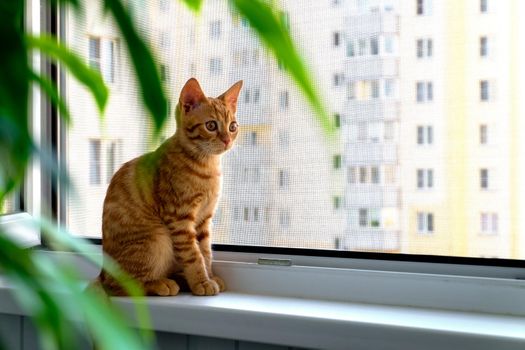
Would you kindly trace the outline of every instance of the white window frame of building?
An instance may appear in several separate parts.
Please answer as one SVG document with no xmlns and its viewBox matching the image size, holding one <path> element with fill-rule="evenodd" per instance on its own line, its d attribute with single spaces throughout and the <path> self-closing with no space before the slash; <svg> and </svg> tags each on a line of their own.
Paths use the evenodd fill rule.
<svg viewBox="0 0 525 350">
<path fill-rule="evenodd" d="M 416 101 L 417 103 L 421 103 L 432 102 L 433 100 L 434 95 L 433 88 L 433 83 L 430 81 L 417 81 L 416 84 Z"/>
<path fill-rule="evenodd" d="M 479 172 L 479 179 L 480 189 L 482 190 L 486 190 L 490 189 L 490 172 L 488 168 L 481 168 Z"/>
<path fill-rule="evenodd" d="M 114 38 L 108 38 L 99 36 L 89 35 L 88 38 L 88 65 L 101 73 L 105 82 L 113 84 L 116 83 L 119 63 L 119 40 Z"/>
<path fill-rule="evenodd" d="M 90 186 L 98 186 L 108 184 L 121 162 L 121 140 L 113 139 L 89 138 L 88 140 L 89 168 L 89 180 L 88 182 Z M 97 154 L 93 153 L 94 151 L 93 146 L 98 146 Z"/>
<path fill-rule="evenodd" d="M 486 124 L 480 124 L 479 127 L 479 143 L 482 145 L 487 145 L 489 140 L 488 139 L 488 125 Z"/>
<path fill-rule="evenodd" d="M 396 79 L 392 78 L 388 78 L 383 80 L 382 79 L 383 85 L 383 91 L 384 95 L 383 96 L 388 99 L 391 98 L 396 98 L 397 96 L 397 88 Z"/>
<path fill-rule="evenodd" d="M 417 232 L 420 234 L 433 234 L 435 230 L 434 221 L 434 214 L 430 212 L 418 212 L 416 213 L 417 219 Z"/>
<path fill-rule="evenodd" d="M 335 73 L 333 77 L 333 78 L 334 87 L 338 87 L 341 86 L 344 82 L 345 78 L 343 73 Z"/>
<path fill-rule="evenodd" d="M 425 145 L 429 145 L 433 144 L 433 126 L 430 125 L 426 126 L 418 125 L 416 127 L 416 144 L 420 146 Z"/>
<path fill-rule="evenodd" d="M 279 105 L 281 110 L 285 110 L 288 109 L 289 105 L 289 92 L 286 90 L 282 91 L 281 91 L 279 95 Z"/>
<path fill-rule="evenodd" d="M 479 39 L 479 53 L 482 58 L 488 57 L 489 53 L 489 38 L 486 36 L 481 36 Z"/>
<path fill-rule="evenodd" d="M 483 102 L 490 101 L 491 98 L 490 83 L 488 80 L 480 80 L 479 85 L 479 91 L 480 101 Z"/>
<path fill-rule="evenodd" d="M 209 23 L 209 35 L 210 39 L 214 40 L 218 40 L 221 38 L 222 30 L 222 24 L 221 20 L 214 20 Z"/>
<path fill-rule="evenodd" d="M 350 100 L 355 100 L 356 98 L 356 82 L 354 81 L 348 81 L 347 84 L 347 99 Z"/>
<path fill-rule="evenodd" d="M 379 80 L 375 79 L 370 81 L 370 98 L 372 99 L 376 99 L 380 98 L 380 84 Z"/>
<path fill-rule="evenodd" d="M 431 38 L 421 39 L 421 38 L 416 40 L 416 56 L 418 59 L 431 58 L 433 55 L 433 41 Z"/>
<path fill-rule="evenodd" d="M 480 215 L 480 233 L 484 235 L 494 235 L 498 234 L 499 230 L 499 218 L 498 213 L 494 212 L 481 212 Z"/>
<path fill-rule="evenodd" d="M 102 159 L 102 141 L 99 139 L 89 139 L 88 141 L 89 153 L 88 151 L 89 157 L 89 186 L 97 186 L 102 184 L 102 162 L 101 157 Z"/>
<path fill-rule="evenodd" d="M 350 166 L 348 167 L 347 178 L 347 182 L 350 184 L 356 184 L 357 182 L 357 168 L 354 166 Z"/>
<path fill-rule="evenodd" d="M 392 55 L 396 53 L 396 37 L 395 35 L 391 35 L 385 34 L 387 35 L 383 35 L 383 54 L 388 55 Z"/>
<path fill-rule="evenodd" d="M 349 57 L 355 57 L 356 54 L 355 49 L 355 41 L 352 39 L 348 39 L 346 42 L 346 56 Z"/>
<path fill-rule="evenodd" d="M 222 59 L 219 57 L 211 57 L 209 63 L 210 64 L 209 69 L 210 75 L 216 76 L 221 75 L 223 70 L 222 63 Z"/>
<path fill-rule="evenodd" d="M 434 186 L 434 174 L 433 169 L 423 169 L 419 168 L 421 169 L 416 169 L 416 177 L 417 179 L 416 184 L 416 188 L 419 190 L 428 189 L 432 189 Z"/>
<path fill-rule="evenodd" d="M 480 0 L 479 6 L 480 4 L 479 10 L 480 8 L 480 13 L 487 13 L 489 9 L 488 8 L 488 0 Z"/>
<path fill-rule="evenodd" d="M 341 33 L 337 31 L 333 33 L 333 46 L 335 47 L 339 47 L 341 42 Z"/>
<path fill-rule="evenodd" d="M 396 122 L 391 120 L 384 122 L 384 132 L 383 130 L 384 136 L 384 140 L 387 141 L 392 141 L 396 139 Z"/>
<path fill-rule="evenodd" d="M 358 55 L 360 56 L 364 56 L 369 55 L 369 40 L 366 39 L 368 38 L 359 38 L 358 41 Z"/>
<path fill-rule="evenodd" d="M 342 200 L 341 196 L 334 196 L 333 199 L 333 209 L 336 211 L 340 210 L 342 207 Z"/>
<path fill-rule="evenodd" d="M 415 0 L 416 8 L 416 15 L 421 16 L 427 16 L 432 15 L 432 0 Z"/>
<path fill-rule="evenodd" d="M 370 38 L 370 55 L 375 56 L 379 55 L 380 50 L 379 47 L 379 38 L 376 36 L 374 36 Z"/>
<path fill-rule="evenodd" d="M 280 169 L 278 173 L 278 180 L 279 188 L 284 189 L 288 189 L 290 184 L 290 173 L 288 169 Z"/>
<path fill-rule="evenodd" d="M 372 184 L 379 184 L 381 183 L 380 168 L 379 166 L 371 166 L 370 169 L 370 179 Z"/>
<path fill-rule="evenodd" d="M 279 214 L 279 224 L 281 228 L 288 229 L 290 226 L 290 214 L 289 210 L 282 208 L 281 207 Z"/>
</svg>

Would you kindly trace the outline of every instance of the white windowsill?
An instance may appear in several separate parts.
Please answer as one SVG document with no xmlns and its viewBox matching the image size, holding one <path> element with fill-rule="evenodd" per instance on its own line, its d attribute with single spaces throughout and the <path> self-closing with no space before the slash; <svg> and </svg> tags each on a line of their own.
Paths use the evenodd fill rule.
<svg viewBox="0 0 525 350">
<path fill-rule="evenodd" d="M 229 291 L 213 297 L 199 297 L 183 294 L 173 297 L 150 297 L 146 299 L 151 312 L 153 327 L 159 331 L 233 339 L 289 346 L 330 349 L 525 349 L 525 282 L 511 279 L 357 270 L 334 268 L 316 268 L 301 266 L 263 266 L 246 262 L 216 261 L 215 271 L 227 281 Z M 23 314 L 10 295 L 12 289 L 0 280 L 0 313 Z M 134 307 L 128 298 L 114 298 L 115 302 L 132 316 Z M 68 263 L 67 253 L 62 253 L 59 261 Z M 92 276 L 97 273 L 92 269 L 86 274 Z M 86 265 L 81 266 L 86 272 Z"/>
</svg>

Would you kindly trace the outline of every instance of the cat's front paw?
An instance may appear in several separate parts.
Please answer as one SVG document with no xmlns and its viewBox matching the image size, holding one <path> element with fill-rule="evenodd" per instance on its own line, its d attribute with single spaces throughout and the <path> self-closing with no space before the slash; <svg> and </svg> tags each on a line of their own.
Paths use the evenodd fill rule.
<svg viewBox="0 0 525 350">
<path fill-rule="evenodd" d="M 207 280 L 200 282 L 199 282 L 190 287 L 192 292 L 194 295 L 203 296 L 210 296 L 218 294 L 220 290 L 220 288 L 216 281 L 209 279 L 211 280 Z"/>
<path fill-rule="evenodd" d="M 226 286 L 224 280 L 221 278 L 217 276 L 213 276 L 212 279 L 218 284 L 220 292 L 222 292 L 226 290 Z"/>
</svg>

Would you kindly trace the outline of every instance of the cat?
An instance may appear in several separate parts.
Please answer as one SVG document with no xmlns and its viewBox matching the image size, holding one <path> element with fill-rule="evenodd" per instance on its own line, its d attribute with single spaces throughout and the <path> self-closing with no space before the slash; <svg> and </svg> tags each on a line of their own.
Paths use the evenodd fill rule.
<svg viewBox="0 0 525 350">
<path fill-rule="evenodd" d="M 206 97 L 196 79 L 190 78 L 182 88 L 176 111 L 176 132 L 155 151 L 145 154 L 126 163 L 115 173 L 109 185 L 103 205 L 102 242 L 103 251 L 120 265 L 122 269 L 139 282 L 146 295 L 173 296 L 179 293 L 181 287 L 184 282 L 194 295 L 215 295 L 225 290 L 225 282 L 212 272 L 211 234 L 212 220 L 221 189 L 221 156 L 232 147 L 239 131 L 236 116 L 237 101 L 243 82 L 239 81 L 217 98 Z M 97 281 L 109 295 L 127 295 L 118 283 L 106 272 L 102 271 Z"/>
</svg>

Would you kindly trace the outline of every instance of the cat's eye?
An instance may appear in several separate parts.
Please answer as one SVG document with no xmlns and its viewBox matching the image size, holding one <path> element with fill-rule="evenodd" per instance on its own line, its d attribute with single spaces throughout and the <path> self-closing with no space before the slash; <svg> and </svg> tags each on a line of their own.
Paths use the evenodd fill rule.
<svg viewBox="0 0 525 350">
<path fill-rule="evenodd" d="M 217 130 L 217 122 L 215 121 L 209 121 L 205 123 L 206 128 L 210 131 L 214 131 Z"/>
<path fill-rule="evenodd" d="M 230 132 L 234 132 L 237 131 L 238 126 L 237 122 L 232 122 L 229 126 L 229 130 Z"/>
</svg>

